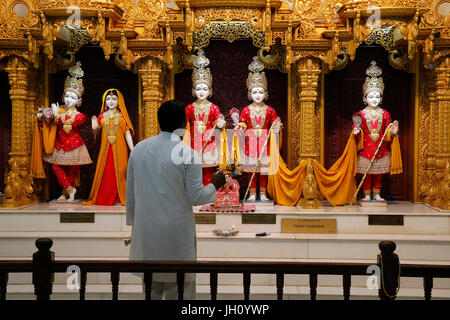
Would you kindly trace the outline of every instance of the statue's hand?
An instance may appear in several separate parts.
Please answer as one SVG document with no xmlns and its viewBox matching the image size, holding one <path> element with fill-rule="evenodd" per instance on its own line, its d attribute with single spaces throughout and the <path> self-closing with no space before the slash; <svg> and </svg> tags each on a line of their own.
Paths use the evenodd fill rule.
<svg viewBox="0 0 450 320">
<path fill-rule="evenodd" d="M 39 121 L 41 121 L 43 116 L 43 107 L 41 107 L 43 106 L 39 107 L 36 113 L 36 116 Z"/>
<path fill-rule="evenodd" d="M 392 135 L 397 135 L 397 134 L 399 130 L 399 124 L 397 120 L 395 120 L 392 125 L 391 132 Z"/>
<path fill-rule="evenodd" d="M 218 119 L 216 124 L 217 126 L 217 128 L 222 129 L 224 127 L 225 123 L 225 121 L 223 115 L 221 114 Z"/>
<path fill-rule="evenodd" d="M 360 133 L 360 129 L 356 127 L 352 129 L 354 130 L 351 132 L 355 135 L 358 135 Z"/>
<path fill-rule="evenodd" d="M 94 114 L 91 118 L 92 128 L 93 130 L 97 130 L 98 128 L 98 121 L 96 116 Z"/>
<path fill-rule="evenodd" d="M 52 109 L 52 111 L 55 117 L 59 112 L 59 104 L 52 103 L 51 107 Z"/>
<path fill-rule="evenodd" d="M 281 119 L 278 117 L 275 121 L 272 128 L 274 132 L 275 133 L 279 133 L 280 131 L 282 126 Z"/>
</svg>

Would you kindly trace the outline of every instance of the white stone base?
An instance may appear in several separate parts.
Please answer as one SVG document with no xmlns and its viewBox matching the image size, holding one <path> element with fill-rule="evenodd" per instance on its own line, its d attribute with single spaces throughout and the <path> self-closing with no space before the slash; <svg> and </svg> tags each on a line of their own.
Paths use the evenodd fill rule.
<svg viewBox="0 0 450 320">
<path fill-rule="evenodd" d="M 382 240 L 391 240 L 396 242 L 401 263 L 450 264 L 450 212 L 444 212 L 419 204 L 401 202 L 390 204 L 387 208 L 333 207 L 322 203 L 322 208 L 308 210 L 295 207 L 267 206 L 257 206 L 256 214 L 276 214 L 275 224 L 242 224 L 241 214 L 216 214 L 216 224 L 197 224 L 197 248 L 199 260 L 226 261 L 291 261 L 376 263 L 376 257 L 379 252 L 378 243 Z M 46 237 L 52 238 L 54 242 L 52 249 L 57 259 L 116 260 L 128 260 L 129 248 L 124 245 L 124 239 L 130 237 L 131 227 L 125 225 L 125 208 L 121 206 L 61 207 L 51 207 L 47 204 L 38 204 L 19 210 L 0 210 L 0 260 L 29 259 L 36 250 L 34 243 L 37 238 Z M 281 233 L 281 218 L 320 218 L 337 220 L 337 234 L 291 234 Z M 243 299 L 242 275 L 228 274 L 219 274 L 218 299 Z M 251 275 L 251 299 L 276 299 L 275 275 Z M 10 274 L 7 299 L 34 299 L 30 274 Z M 285 275 L 284 299 L 309 299 L 309 281 L 307 275 Z M 88 274 L 87 299 L 111 299 L 110 274 Z M 342 299 L 342 277 L 318 275 L 318 298 Z M 143 299 L 141 280 L 130 274 L 120 274 L 120 299 Z M 399 298 L 423 298 L 423 280 L 419 278 L 402 278 Z M 352 276 L 351 299 L 377 298 L 377 291 L 368 289 L 365 284 L 368 277 Z M 55 282 L 52 299 L 78 299 L 78 294 L 68 290 L 65 285 L 68 274 L 55 274 Z M 95 223 L 60 223 L 59 212 L 95 212 Z M 368 225 L 368 215 L 404 215 L 404 225 Z M 450 279 L 434 279 L 432 298 L 450 298 Z M 197 298 L 209 299 L 209 274 L 197 274 Z M 211 230 L 218 228 L 231 228 L 232 224 L 240 231 L 237 236 L 224 238 L 215 236 Z M 271 233 L 265 237 L 255 237 L 258 232 Z"/>
</svg>

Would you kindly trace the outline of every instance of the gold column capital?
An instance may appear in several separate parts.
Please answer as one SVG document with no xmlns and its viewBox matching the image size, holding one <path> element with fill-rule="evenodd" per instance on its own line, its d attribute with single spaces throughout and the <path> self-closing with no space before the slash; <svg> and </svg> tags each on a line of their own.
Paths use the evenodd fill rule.
<svg viewBox="0 0 450 320">
<path fill-rule="evenodd" d="M 157 111 L 164 95 L 163 90 L 164 88 L 162 79 L 164 72 L 163 64 L 157 59 L 148 58 L 141 62 L 141 66 L 139 69 L 139 74 L 141 78 L 142 88 L 142 100 L 144 107 L 144 138 L 148 138 L 157 135 L 159 132 L 159 128 L 157 120 Z"/>
</svg>

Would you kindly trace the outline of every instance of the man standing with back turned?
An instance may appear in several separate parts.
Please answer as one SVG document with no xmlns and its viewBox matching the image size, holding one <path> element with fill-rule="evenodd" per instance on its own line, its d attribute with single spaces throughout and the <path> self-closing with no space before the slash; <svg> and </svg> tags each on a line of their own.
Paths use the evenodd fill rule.
<svg viewBox="0 0 450 320">
<path fill-rule="evenodd" d="M 192 206 L 216 202 L 216 190 L 225 184 L 225 178 L 222 172 L 214 174 L 212 178 L 212 183 L 203 187 L 201 162 L 197 153 L 181 141 L 180 136 L 174 133 L 178 129 L 185 129 L 187 124 L 184 105 L 178 101 L 172 100 L 162 104 L 158 110 L 157 116 L 161 131 L 159 135 L 144 140 L 137 144 L 131 154 L 128 163 L 126 200 L 126 219 L 127 225 L 133 225 L 130 260 L 196 260 L 196 233 Z M 152 299 L 161 299 L 164 292 L 166 299 L 177 299 L 176 273 L 154 273 L 152 280 Z M 186 274 L 184 295 L 184 299 L 195 299 L 195 274 Z"/>
</svg>

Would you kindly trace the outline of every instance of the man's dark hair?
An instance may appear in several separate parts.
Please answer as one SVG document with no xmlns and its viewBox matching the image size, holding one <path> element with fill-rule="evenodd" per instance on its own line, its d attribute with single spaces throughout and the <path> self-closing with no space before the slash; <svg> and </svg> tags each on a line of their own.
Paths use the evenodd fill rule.
<svg viewBox="0 0 450 320">
<path fill-rule="evenodd" d="M 177 129 L 182 128 L 184 129 L 185 122 L 186 120 L 185 107 L 183 103 L 179 101 L 175 100 L 172 100 L 162 103 L 158 110 L 157 115 L 158 120 L 161 131 L 172 132 Z"/>
</svg>

